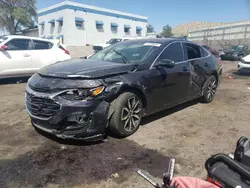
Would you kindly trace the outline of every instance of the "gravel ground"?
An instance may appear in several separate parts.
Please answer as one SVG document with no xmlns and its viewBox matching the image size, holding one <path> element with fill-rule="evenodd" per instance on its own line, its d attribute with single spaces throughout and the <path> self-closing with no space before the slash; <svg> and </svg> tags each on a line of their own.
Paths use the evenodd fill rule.
<svg viewBox="0 0 250 188">
<path fill-rule="evenodd" d="M 12 80 L 3 81 L 0 86 L 0 129 L 0 187 L 18 188 L 27 187 L 46 187 L 50 188 L 65 187 L 84 187 L 88 188 L 113 187 L 132 187 L 145 188 L 151 186 L 135 173 L 135 169 L 140 168 L 149 172 L 157 179 L 161 178 L 164 169 L 169 156 L 177 158 L 177 166 L 175 175 L 185 175 L 205 178 L 206 174 L 204 167 L 204 162 L 209 156 L 218 152 L 228 153 L 233 151 L 238 138 L 243 135 L 250 137 L 250 129 L 249 125 L 250 117 L 250 77 L 234 74 L 238 62 L 224 62 L 224 68 L 223 79 L 213 103 L 203 104 L 193 101 L 187 103 L 151 116 L 144 119 L 140 128 L 135 134 L 125 139 L 117 139 L 109 138 L 103 142 L 95 144 L 58 140 L 47 135 L 42 135 L 36 132 L 31 125 L 29 118 L 25 110 L 24 99 L 25 83 L 17 84 Z"/>
</svg>

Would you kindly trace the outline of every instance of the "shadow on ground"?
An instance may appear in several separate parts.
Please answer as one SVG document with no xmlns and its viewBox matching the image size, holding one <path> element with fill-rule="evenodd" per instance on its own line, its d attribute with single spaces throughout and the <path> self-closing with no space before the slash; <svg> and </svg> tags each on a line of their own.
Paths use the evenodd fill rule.
<svg viewBox="0 0 250 188">
<path fill-rule="evenodd" d="M 11 84 L 26 83 L 30 77 L 19 77 L 17 78 L 10 78 L 0 79 L 0 85 Z"/>
<path fill-rule="evenodd" d="M 162 174 L 166 168 L 169 158 L 161 154 L 154 150 L 146 149 L 134 142 L 126 139 L 121 140 L 111 139 L 109 141 L 101 144 L 82 147 L 78 146 L 65 146 L 65 148 L 57 144 L 49 142 L 44 144 L 41 148 L 27 153 L 12 160 L 0 160 L 0 187 L 43 187 L 49 184 L 55 184 L 62 185 L 66 187 L 77 185 L 91 184 L 91 183 L 110 178 L 113 173 L 117 173 L 121 176 L 116 179 L 117 183 L 122 183 L 138 168 L 146 170 L 156 177 L 162 177 Z"/>
<path fill-rule="evenodd" d="M 150 123 L 157 120 L 158 119 L 160 119 L 164 117 L 172 114 L 194 105 L 198 104 L 198 100 L 194 100 L 187 102 L 171 108 L 157 113 L 146 117 L 142 119 L 141 126 L 142 124 L 142 126 Z"/>
</svg>

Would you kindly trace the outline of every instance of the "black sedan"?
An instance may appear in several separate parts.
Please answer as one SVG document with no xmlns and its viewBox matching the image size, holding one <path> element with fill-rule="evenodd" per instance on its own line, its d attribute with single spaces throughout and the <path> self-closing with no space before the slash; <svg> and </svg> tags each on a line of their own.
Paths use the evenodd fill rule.
<svg viewBox="0 0 250 188">
<path fill-rule="evenodd" d="M 222 56 L 220 56 L 222 60 L 231 60 L 235 61 L 240 60 L 244 57 L 249 54 L 248 46 L 239 45 L 237 46 L 233 46 L 229 49 L 225 51 L 225 52 L 220 55 Z"/>
<path fill-rule="evenodd" d="M 62 138 L 89 140 L 96 139 L 102 139 L 107 133 L 109 129 L 115 136 L 124 137 L 131 135 L 139 128 L 142 117 L 152 114 L 196 98 L 201 98 L 204 102 L 208 103 L 213 100 L 219 82 L 222 69 L 217 58 L 212 55 L 208 50 L 200 46 L 190 42 L 178 39 L 156 39 L 134 40 L 118 43 L 107 48 L 95 54 L 88 59 L 74 59 L 53 64 L 42 69 L 36 74 L 29 79 L 26 90 L 26 106 L 34 127 Z"/>
</svg>

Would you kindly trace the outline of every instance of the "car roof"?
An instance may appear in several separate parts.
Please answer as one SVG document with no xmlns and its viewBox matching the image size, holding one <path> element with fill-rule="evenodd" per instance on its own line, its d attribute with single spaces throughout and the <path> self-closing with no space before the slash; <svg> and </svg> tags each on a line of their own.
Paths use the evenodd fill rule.
<svg viewBox="0 0 250 188">
<path fill-rule="evenodd" d="M 39 40 L 48 42 L 52 42 L 50 40 L 37 37 L 24 36 L 20 35 L 6 35 L 3 37 L 7 37 L 9 39 L 15 39 L 13 38 L 22 39 L 26 39 L 35 40 Z"/>
<path fill-rule="evenodd" d="M 134 43 L 139 42 L 146 42 L 144 43 L 149 42 L 154 43 L 167 44 L 174 41 L 186 41 L 182 39 L 176 38 L 146 38 L 148 39 L 142 38 L 144 39 L 137 39 L 125 41 L 126 42 L 128 43 L 131 42 L 129 43 L 136 42 Z M 193 42 L 187 41 L 186 42 L 192 43 Z"/>
</svg>

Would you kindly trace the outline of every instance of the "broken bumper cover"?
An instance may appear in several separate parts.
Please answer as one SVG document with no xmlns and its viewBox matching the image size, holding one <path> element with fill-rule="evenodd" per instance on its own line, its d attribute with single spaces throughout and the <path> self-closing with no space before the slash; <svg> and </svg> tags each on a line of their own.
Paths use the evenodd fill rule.
<svg viewBox="0 0 250 188">
<path fill-rule="evenodd" d="M 26 108 L 31 118 L 31 121 L 34 127 L 48 133 L 60 138 L 67 139 L 90 140 L 96 140 L 101 139 L 105 136 L 108 119 L 108 113 L 110 104 L 105 101 L 96 99 L 88 100 L 79 100 L 70 101 L 63 98 L 56 94 L 35 92 L 27 86 L 26 93 Z"/>
</svg>

